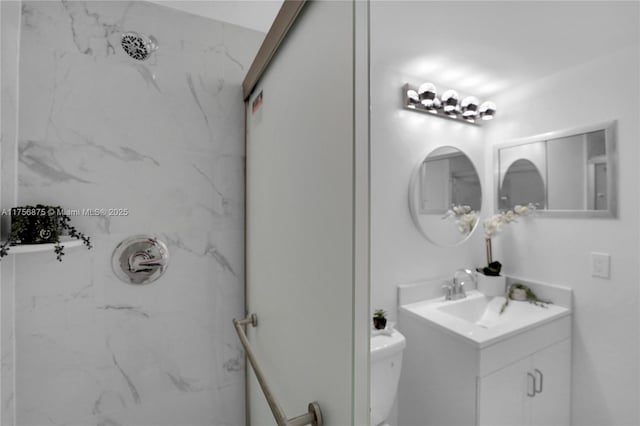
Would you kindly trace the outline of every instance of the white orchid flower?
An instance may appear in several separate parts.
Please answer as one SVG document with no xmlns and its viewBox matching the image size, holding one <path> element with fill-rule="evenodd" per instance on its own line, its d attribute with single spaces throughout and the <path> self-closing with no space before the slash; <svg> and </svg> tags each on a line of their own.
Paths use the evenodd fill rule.
<svg viewBox="0 0 640 426">
<path fill-rule="evenodd" d="M 517 217 L 522 216 L 526 216 L 535 211 L 535 206 L 531 203 L 526 206 L 517 205 L 511 210 L 497 214 L 484 221 L 485 237 L 489 239 L 496 235 L 502 225 L 511 223 L 516 221 Z"/>
<path fill-rule="evenodd" d="M 475 212 L 471 211 L 471 212 L 464 214 L 458 218 L 457 223 L 458 229 L 462 234 L 466 235 L 470 233 L 473 229 L 477 221 L 477 217 Z"/>
<path fill-rule="evenodd" d="M 443 219 L 454 218 L 458 231 L 464 235 L 468 235 L 473 229 L 478 219 L 476 212 L 472 210 L 470 206 L 466 205 L 452 205 L 451 209 L 447 211 L 443 217 Z"/>
<path fill-rule="evenodd" d="M 519 215 L 520 216 L 526 216 L 535 212 L 536 208 L 536 207 L 533 203 L 529 203 L 529 204 L 525 206 L 519 205 L 514 206 L 513 210 L 515 214 Z"/>
<path fill-rule="evenodd" d="M 523 216 L 528 214 L 529 212 L 529 208 L 526 206 L 517 205 L 515 206 L 514 206 L 513 210 L 515 214 Z"/>
</svg>

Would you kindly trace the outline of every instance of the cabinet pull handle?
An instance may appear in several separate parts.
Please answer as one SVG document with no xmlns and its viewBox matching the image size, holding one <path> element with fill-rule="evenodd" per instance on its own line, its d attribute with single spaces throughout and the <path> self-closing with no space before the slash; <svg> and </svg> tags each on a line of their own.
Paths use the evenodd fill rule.
<svg viewBox="0 0 640 426">
<path fill-rule="evenodd" d="M 535 393 L 541 393 L 543 390 L 543 374 L 538 368 L 534 369 L 535 373 L 539 376 L 539 384 L 539 388 L 536 387 L 535 389 Z M 538 380 L 535 380 L 535 384 Z"/>
<path fill-rule="evenodd" d="M 531 393 L 528 388 L 527 390 L 527 396 L 532 397 L 534 397 L 536 393 L 536 379 L 534 375 L 530 372 L 527 372 L 527 376 L 532 380 L 530 382 L 532 386 L 531 387 Z"/>
</svg>

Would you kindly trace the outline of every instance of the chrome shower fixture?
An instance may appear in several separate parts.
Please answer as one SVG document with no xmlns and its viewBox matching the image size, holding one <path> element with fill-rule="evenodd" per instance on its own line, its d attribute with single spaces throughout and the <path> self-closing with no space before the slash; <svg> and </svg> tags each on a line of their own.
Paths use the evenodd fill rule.
<svg viewBox="0 0 640 426">
<path fill-rule="evenodd" d="M 116 276 L 126 283 L 131 284 L 145 284 L 153 282 L 162 276 L 165 272 L 168 266 L 169 260 L 169 252 L 165 243 L 154 236 L 150 235 L 136 235 L 122 241 L 116 247 L 112 255 L 112 268 Z"/>
<path fill-rule="evenodd" d="M 157 41 L 153 36 L 149 36 L 135 32 L 130 31 L 122 34 L 121 45 L 124 51 L 131 57 L 140 61 L 147 60 L 153 52 L 158 49 L 158 45 Z"/>
<path fill-rule="evenodd" d="M 480 124 L 475 120 L 480 119 L 483 121 L 490 120 L 495 116 L 496 106 L 493 102 L 487 101 L 482 103 L 474 96 L 470 96 L 464 97 L 460 102 L 460 95 L 454 90 L 450 89 L 445 91 L 441 97 L 437 97 L 437 91 L 435 85 L 431 83 L 424 83 L 417 88 L 408 83 L 403 86 L 403 108 L 428 113 L 442 117 L 473 124 Z"/>
</svg>

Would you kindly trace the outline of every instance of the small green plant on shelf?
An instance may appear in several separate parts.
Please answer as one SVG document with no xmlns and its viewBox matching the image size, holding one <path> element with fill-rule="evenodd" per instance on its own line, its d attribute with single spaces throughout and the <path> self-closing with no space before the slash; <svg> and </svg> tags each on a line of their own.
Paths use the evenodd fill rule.
<svg viewBox="0 0 640 426">
<path fill-rule="evenodd" d="M 70 224 L 71 220 L 60 206 L 50 206 L 39 204 L 35 206 L 29 205 L 11 208 L 11 228 L 9 239 L 0 245 L 0 259 L 8 254 L 12 246 L 24 244 L 54 244 L 54 250 L 57 260 L 61 262 L 64 255 L 64 247 L 59 238 L 65 235 L 82 241 L 88 250 L 92 248 L 90 237 L 79 231 Z"/>
<path fill-rule="evenodd" d="M 526 301 L 535 305 L 543 308 L 547 308 L 547 305 L 553 303 L 551 301 L 539 299 L 535 293 L 527 286 L 519 283 L 515 283 L 509 287 L 509 290 L 505 299 L 506 299 L 500 310 L 500 315 L 504 312 L 508 305 L 510 300 L 522 301 Z"/>
<path fill-rule="evenodd" d="M 380 330 L 385 329 L 387 321 L 386 316 L 386 312 L 382 309 L 378 309 L 374 311 L 373 316 L 373 320 L 374 328 Z"/>
</svg>

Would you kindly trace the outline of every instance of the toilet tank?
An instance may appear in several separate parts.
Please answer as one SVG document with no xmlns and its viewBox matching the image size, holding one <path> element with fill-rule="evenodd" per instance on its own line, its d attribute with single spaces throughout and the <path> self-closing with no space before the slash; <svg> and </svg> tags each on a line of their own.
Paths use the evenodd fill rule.
<svg viewBox="0 0 640 426">
<path fill-rule="evenodd" d="M 371 425 L 378 425 L 387 419 L 396 397 L 402 364 L 402 354 L 406 344 L 406 340 L 404 336 L 396 330 L 392 330 L 391 335 L 383 334 L 375 334 L 371 336 L 370 345 L 371 356 L 370 360 L 371 376 L 370 390 L 371 408 Z"/>
</svg>

